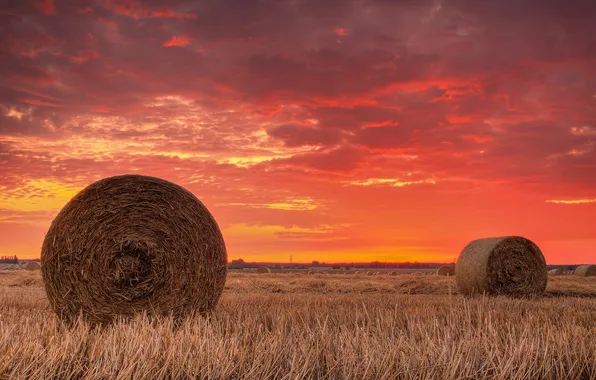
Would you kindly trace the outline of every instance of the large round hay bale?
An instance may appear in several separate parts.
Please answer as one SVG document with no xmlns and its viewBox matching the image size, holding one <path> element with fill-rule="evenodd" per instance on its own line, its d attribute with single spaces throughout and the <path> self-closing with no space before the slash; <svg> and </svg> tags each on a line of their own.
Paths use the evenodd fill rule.
<svg viewBox="0 0 596 380">
<path fill-rule="evenodd" d="M 587 277 L 596 276 L 596 265 L 582 265 L 578 267 L 577 267 L 574 273 L 577 276 L 583 277 Z"/>
<path fill-rule="evenodd" d="M 444 265 L 438 268 L 436 274 L 440 276 L 454 276 L 455 274 L 455 266 L 453 265 Z"/>
<path fill-rule="evenodd" d="M 271 271 L 268 267 L 264 266 L 260 266 L 262 267 L 257 268 L 256 273 L 262 274 L 271 273 Z"/>
<path fill-rule="evenodd" d="M 564 270 L 561 268 L 556 268 L 548 271 L 548 275 L 553 276 L 559 276 L 564 275 Z"/>
<path fill-rule="evenodd" d="M 42 274 L 48 298 L 53 309 L 63 320 L 70 322 L 80 314 L 91 324 L 108 323 L 119 317 L 126 317 L 144 311 L 151 315 L 171 315 L 177 320 L 189 314 L 203 314 L 215 308 L 223 289 L 227 273 L 227 256 L 225 244 L 217 223 L 206 207 L 191 193 L 178 185 L 158 178 L 138 175 L 124 175 L 106 178 L 89 185 L 68 202 L 53 221 L 43 243 L 41 255 Z"/>
<path fill-rule="evenodd" d="M 35 261 L 30 261 L 25 265 L 24 269 L 32 271 L 41 269 L 41 264 Z"/>
<path fill-rule="evenodd" d="M 542 294 L 546 288 L 547 280 L 547 269 L 545 259 L 539 247 L 528 239 L 517 236 L 505 236 L 501 237 L 479 239 L 471 242 L 462 250 L 456 265 L 456 281 L 458 289 L 462 294 L 485 293 L 492 295 L 529 296 Z"/>
</svg>

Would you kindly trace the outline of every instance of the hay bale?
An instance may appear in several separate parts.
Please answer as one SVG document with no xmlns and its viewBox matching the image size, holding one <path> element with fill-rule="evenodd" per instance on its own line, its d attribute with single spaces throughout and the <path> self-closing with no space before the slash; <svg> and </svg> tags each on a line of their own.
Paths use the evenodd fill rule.
<svg viewBox="0 0 596 380">
<path fill-rule="evenodd" d="M 361 273 L 359 271 L 355 271 L 354 274 L 357 275 Z"/>
<path fill-rule="evenodd" d="M 485 293 L 492 295 L 528 296 L 542 294 L 546 288 L 547 280 L 547 269 L 544 257 L 538 246 L 526 238 L 515 236 L 506 236 L 502 237 L 488 238 L 475 240 L 469 243 L 461 252 L 456 265 L 456 281 L 458 289 L 462 294 Z"/>
<path fill-rule="evenodd" d="M 187 315 L 207 313 L 216 306 L 225 284 L 227 272 L 227 252 L 221 232 L 211 213 L 192 193 L 177 185 L 159 178 L 136 175 L 125 175 L 106 178 L 89 185 L 68 202 L 53 221 L 44 239 L 41 254 L 42 274 L 48 299 L 55 313 L 66 322 L 72 322 L 80 313 L 90 324 L 103 324 L 144 311 L 151 315 L 172 315 L 177 321 Z"/>
<path fill-rule="evenodd" d="M 564 275 L 564 270 L 560 268 L 556 268 L 548 271 L 548 275 L 553 276 L 559 276 Z"/>
<path fill-rule="evenodd" d="M 440 276 L 454 276 L 455 274 L 455 266 L 453 265 L 445 265 L 438 268 L 436 274 Z"/>
<path fill-rule="evenodd" d="M 578 267 L 577 267 L 574 273 L 576 277 L 577 276 L 582 277 L 587 277 L 596 276 L 596 265 L 582 265 Z"/>
<path fill-rule="evenodd" d="M 262 266 L 257 268 L 256 273 L 261 274 L 271 273 L 271 271 L 268 267 L 264 266 Z"/>
<path fill-rule="evenodd" d="M 41 268 L 41 264 L 35 261 L 29 261 L 24 267 L 25 270 L 33 271 L 36 270 L 40 270 Z"/>
<path fill-rule="evenodd" d="M 393 276 L 397 276 L 397 272 L 396 271 L 392 271 L 388 273 L 390 274 L 388 275 Z"/>
<path fill-rule="evenodd" d="M 366 274 L 368 276 L 373 276 L 374 274 L 375 273 L 371 271 L 367 271 Z"/>
</svg>

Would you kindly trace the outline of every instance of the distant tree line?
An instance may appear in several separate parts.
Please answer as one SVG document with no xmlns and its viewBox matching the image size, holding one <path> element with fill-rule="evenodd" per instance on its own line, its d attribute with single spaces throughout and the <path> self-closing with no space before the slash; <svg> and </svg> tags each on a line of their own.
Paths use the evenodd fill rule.
<svg viewBox="0 0 596 380">
<path fill-rule="evenodd" d="M 315 260 L 310 263 L 264 263 L 246 262 L 242 259 L 236 259 L 238 260 L 233 260 L 228 264 L 228 268 L 233 269 L 243 269 L 256 268 L 263 265 L 266 265 L 272 268 L 279 269 L 285 268 L 288 269 L 298 269 L 321 268 L 321 267 L 335 269 L 337 270 L 342 269 L 350 270 L 356 268 L 393 268 L 416 269 L 430 269 L 437 268 L 447 263 L 429 263 L 409 262 L 389 263 L 377 261 L 373 261 L 368 263 L 357 263 L 353 262 L 333 263 L 320 262 Z"/>
<path fill-rule="evenodd" d="M 14 256 L 0 256 L 0 263 L 9 264 L 18 264 L 19 262 L 18 258 L 15 254 Z"/>
</svg>

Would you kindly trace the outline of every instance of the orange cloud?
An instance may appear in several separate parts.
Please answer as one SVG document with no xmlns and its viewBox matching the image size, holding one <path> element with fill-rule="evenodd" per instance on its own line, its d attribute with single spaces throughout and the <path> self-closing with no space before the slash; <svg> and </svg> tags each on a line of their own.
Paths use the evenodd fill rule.
<svg viewBox="0 0 596 380">
<path fill-rule="evenodd" d="M 172 36 L 169 40 L 163 43 L 162 46 L 167 47 L 182 47 L 186 46 L 190 44 L 190 40 L 189 37 L 185 36 Z"/>
</svg>

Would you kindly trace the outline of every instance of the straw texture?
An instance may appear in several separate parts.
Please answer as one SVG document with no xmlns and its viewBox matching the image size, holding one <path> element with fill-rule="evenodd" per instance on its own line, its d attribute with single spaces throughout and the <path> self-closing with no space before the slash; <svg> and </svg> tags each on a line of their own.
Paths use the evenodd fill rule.
<svg viewBox="0 0 596 380">
<path fill-rule="evenodd" d="M 31 261 L 27 263 L 24 268 L 26 270 L 31 270 L 29 271 L 37 270 L 41 269 L 41 264 L 35 261 Z"/>
<path fill-rule="evenodd" d="M 43 243 L 41 255 L 42 274 L 48 299 L 55 313 L 66 322 L 71 322 L 80 315 L 91 324 L 108 323 L 119 317 L 127 317 L 143 311 L 151 315 L 171 315 L 178 319 L 190 314 L 203 314 L 215 308 L 223 289 L 227 272 L 227 255 L 223 237 L 215 220 L 208 210 L 192 193 L 177 185 L 159 178 L 135 175 L 125 175 L 102 179 L 88 186 L 75 196 L 61 211 L 53 221 Z"/>
<path fill-rule="evenodd" d="M 596 276 L 596 265 L 582 265 L 578 267 L 577 267 L 574 273 L 577 276 L 583 277 L 587 277 Z"/>
<path fill-rule="evenodd" d="M 462 250 L 456 265 L 456 281 L 458 289 L 462 294 L 485 293 L 492 295 L 529 296 L 542 294 L 546 288 L 547 280 L 547 269 L 544 257 L 538 246 L 526 238 L 515 236 L 505 236 L 503 237 L 485 238 L 472 241 Z"/>
<path fill-rule="evenodd" d="M 440 267 L 439 267 L 437 271 L 437 275 L 444 276 L 454 276 L 455 274 L 455 266 L 453 265 L 445 265 Z"/>
</svg>

